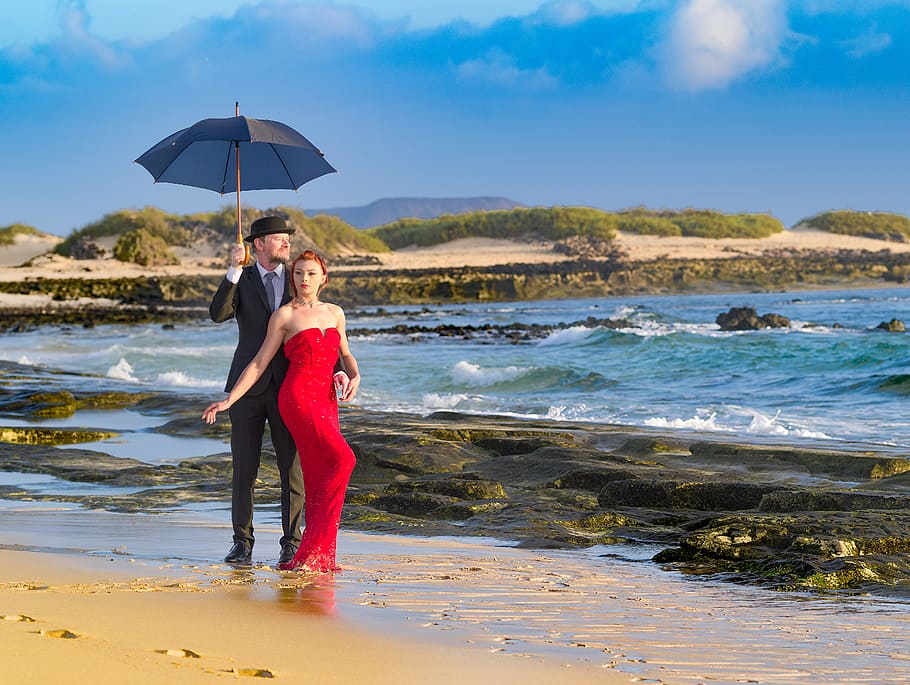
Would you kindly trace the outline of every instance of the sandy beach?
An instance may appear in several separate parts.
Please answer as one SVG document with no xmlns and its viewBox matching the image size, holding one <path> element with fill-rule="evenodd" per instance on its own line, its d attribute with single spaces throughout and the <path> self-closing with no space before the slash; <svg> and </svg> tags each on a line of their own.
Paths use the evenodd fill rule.
<svg viewBox="0 0 910 685">
<path fill-rule="evenodd" d="M 277 573 L 264 561 L 245 571 L 211 562 L 228 523 L 170 515 L 127 517 L 97 511 L 20 506 L 4 506 L 5 527 L 19 532 L 0 547 L 0 656 L 3 660 L 3 682 L 108 683 L 204 683 L 226 678 L 267 677 L 295 683 L 467 683 L 482 679 L 502 683 L 667 683 L 765 683 L 784 684 L 899 683 L 910 668 L 905 652 L 908 617 L 905 606 L 866 605 L 861 599 L 795 598 L 757 589 L 697 582 L 622 556 L 622 548 L 604 549 L 607 557 L 517 549 L 491 541 L 341 533 L 340 560 L 346 570 L 335 577 Z M 263 549 L 276 547 L 279 525 L 263 525 Z M 170 553 L 161 557 L 162 537 L 172 541 Z M 67 520 L 56 532 L 54 521 Z"/>
</svg>

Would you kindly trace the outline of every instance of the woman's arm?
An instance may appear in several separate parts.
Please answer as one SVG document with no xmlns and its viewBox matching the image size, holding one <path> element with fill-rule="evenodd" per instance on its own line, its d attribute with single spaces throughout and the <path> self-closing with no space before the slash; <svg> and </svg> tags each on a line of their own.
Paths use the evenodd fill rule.
<svg viewBox="0 0 910 685">
<path fill-rule="evenodd" d="M 352 400 L 356 394 L 361 380 L 357 363 L 355 358 L 350 352 L 345 328 L 346 324 L 344 312 L 339 306 L 336 321 L 336 326 L 340 334 L 339 357 L 350 380 L 349 384 L 344 388 L 340 400 L 344 402 Z"/>
<path fill-rule="evenodd" d="M 269 321 L 266 337 L 256 355 L 245 368 L 225 400 L 213 403 L 208 406 L 201 417 L 209 424 L 214 423 L 217 413 L 228 409 L 249 390 L 262 374 L 277 352 L 283 342 L 285 327 L 285 323 L 289 316 L 289 312 L 282 307 L 272 314 Z"/>
</svg>

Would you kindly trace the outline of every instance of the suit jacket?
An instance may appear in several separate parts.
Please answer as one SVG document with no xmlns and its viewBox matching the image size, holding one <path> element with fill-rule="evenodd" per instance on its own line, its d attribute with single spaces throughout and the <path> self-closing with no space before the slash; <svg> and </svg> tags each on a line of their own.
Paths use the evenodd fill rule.
<svg viewBox="0 0 910 685">
<path fill-rule="evenodd" d="M 265 289 L 257 267 L 255 263 L 244 268 L 239 282 L 235 284 L 224 278 L 210 303 L 209 311 L 211 319 L 218 324 L 233 317 L 237 320 L 239 337 L 225 387 L 226 393 L 231 390 L 244 369 L 255 356 L 264 341 L 271 312 Z M 246 394 L 253 395 L 260 394 L 266 390 L 270 380 L 274 379 L 278 385 L 283 381 L 289 365 L 281 347 L 263 374 Z M 285 266 L 283 305 L 291 300 L 290 273 Z"/>
</svg>

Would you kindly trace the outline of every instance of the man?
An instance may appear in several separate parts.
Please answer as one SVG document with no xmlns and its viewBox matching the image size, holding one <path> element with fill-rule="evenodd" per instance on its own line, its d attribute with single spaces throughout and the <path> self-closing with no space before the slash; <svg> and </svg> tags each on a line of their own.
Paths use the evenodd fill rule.
<svg viewBox="0 0 910 685">
<path fill-rule="evenodd" d="M 303 480 L 293 441 L 279 414 L 277 396 L 289 363 L 280 349 L 261 378 L 229 411 L 231 420 L 233 544 L 224 561 L 231 564 L 251 564 L 253 544 L 253 490 L 259 467 L 265 422 L 268 421 L 281 481 L 281 514 L 283 531 L 278 563 L 285 563 L 293 559 L 301 538 L 300 528 L 303 509 Z M 290 257 L 290 235 L 295 232 L 281 217 L 269 216 L 254 221 L 249 236 L 243 239 L 254 246 L 256 261 L 244 269 L 245 249 L 240 244 L 232 250 L 230 267 L 213 298 L 209 308 L 211 319 L 218 323 L 236 317 L 239 337 L 224 391 L 229 392 L 246 366 L 257 353 L 264 339 L 272 311 L 291 299 L 290 278 L 286 264 Z M 335 379 L 346 391 L 350 379 L 340 371 Z"/>
</svg>

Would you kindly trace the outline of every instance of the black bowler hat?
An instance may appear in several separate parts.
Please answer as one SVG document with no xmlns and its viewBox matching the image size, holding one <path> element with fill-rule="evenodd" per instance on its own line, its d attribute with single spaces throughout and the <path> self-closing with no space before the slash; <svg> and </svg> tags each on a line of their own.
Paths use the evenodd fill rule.
<svg viewBox="0 0 910 685">
<path fill-rule="evenodd" d="M 252 243 L 255 238 L 259 238 L 266 235 L 280 233 L 293 234 L 296 229 L 288 226 L 282 217 L 274 216 L 267 216 L 258 219 L 252 223 L 249 235 L 244 238 L 245 242 Z"/>
</svg>

